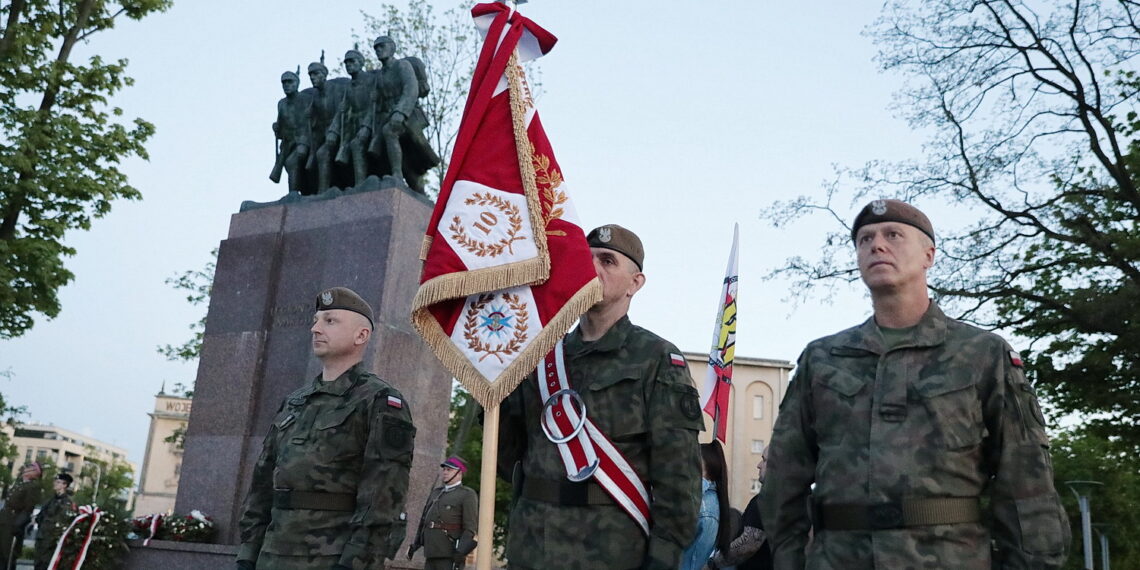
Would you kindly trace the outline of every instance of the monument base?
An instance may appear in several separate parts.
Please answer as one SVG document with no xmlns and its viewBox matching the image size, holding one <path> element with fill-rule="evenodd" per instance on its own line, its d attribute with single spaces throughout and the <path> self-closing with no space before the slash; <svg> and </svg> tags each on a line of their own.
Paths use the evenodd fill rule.
<svg viewBox="0 0 1140 570">
<path fill-rule="evenodd" d="M 214 518 L 218 545 L 177 544 L 137 548 L 128 558 L 127 569 L 230 568 L 238 542 L 240 511 L 265 434 L 285 395 L 312 381 L 322 368 L 312 355 L 310 327 L 317 293 L 331 286 L 347 286 L 361 295 L 375 310 L 375 331 L 363 361 L 368 368 L 400 391 L 409 404 L 417 431 L 410 484 L 406 499 L 408 538 L 414 533 L 424 503 L 437 478 L 446 445 L 452 379 L 410 325 L 411 302 L 418 287 L 421 263 L 417 256 L 433 206 L 420 195 L 398 187 L 338 196 L 334 199 L 282 203 L 233 214 L 228 237 L 220 245 L 195 388 L 194 404 L 189 420 L 175 512 L 186 513 L 196 509 Z M 402 560 L 397 568 L 422 568 L 422 557 L 412 561 Z M 213 562 L 228 557 L 227 565 Z"/>
</svg>

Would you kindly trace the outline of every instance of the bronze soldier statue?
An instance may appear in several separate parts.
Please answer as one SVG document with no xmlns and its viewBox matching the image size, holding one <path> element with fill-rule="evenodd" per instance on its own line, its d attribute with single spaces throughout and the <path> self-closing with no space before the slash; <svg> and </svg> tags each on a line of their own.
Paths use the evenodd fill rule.
<svg viewBox="0 0 1140 570">
<path fill-rule="evenodd" d="M 328 69 L 321 61 L 308 64 L 308 73 L 312 87 L 302 92 L 309 100 L 308 115 L 309 127 L 311 135 L 311 148 L 316 150 L 310 153 L 306 170 L 316 173 L 316 182 L 315 193 L 320 193 L 334 185 L 333 166 L 337 150 L 335 142 L 328 140 L 327 134 L 342 102 L 350 80 L 346 78 L 327 79 Z"/>
<path fill-rule="evenodd" d="M 359 188 L 370 173 L 366 155 L 372 137 L 376 111 L 376 80 L 374 75 L 365 71 L 363 54 L 355 50 L 349 50 L 344 57 L 345 68 L 351 79 L 347 86 L 343 101 L 339 106 L 336 116 L 326 134 L 326 143 L 332 146 L 339 145 L 335 158 L 336 163 L 351 165 L 354 177 L 353 184 Z"/>
<path fill-rule="evenodd" d="M 367 370 L 362 361 L 373 330 L 372 309 L 358 294 L 346 288 L 334 287 L 318 294 L 311 333 L 313 354 L 321 361 L 323 373 L 285 399 L 270 427 L 254 470 L 240 525 L 241 533 L 237 569 L 288 570 L 338 570 L 383 569 L 385 557 L 393 558 L 403 531 L 403 512 L 415 435 L 408 403 L 397 390 Z"/>
<path fill-rule="evenodd" d="M 420 193 L 424 192 L 423 175 L 433 167 L 439 164 L 440 160 L 423 133 L 428 124 L 426 117 L 418 103 L 418 99 L 427 95 L 429 91 L 423 61 L 413 57 L 399 59 L 395 58 L 396 42 L 388 36 L 379 36 L 374 43 L 375 54 L 382 65 L 381 69 L 375 71 L 378 92 L 377 97 L 376 128 L 370 149 L 373 154 L 381 158 L 380 167 L 386 175 L 391 175 L 399 182 Z"/>
<path fill-rule="evenodd" d="M 451 570 L 462 567 L 466 556 L 478 546 L 475 540 L 478 524 L 478 497 L 474 490 L 462 484 L 462 479 L 467 470 L 467 465 L 461 458 L 452 456 L 440 464 L 441 485 L 432 490 L 425 504 L 414 541 L 409 547 L 407 555 L 410 560 L 417 549 L 423 547 L 426 560 L 424 570 Z"/>
<path fill-rule="evenodd" d="M 283 168 L 288 175 L 289 179 L 289 193 L 300 193 L 302 187 L 303 171 L 309 151 L 308 97 L 299 93 L 299 76 L 293 72 L 284 72 L 280 78 L 285 97 L 279 100 L 277 121 L 273 123 L 273 131 L 279 143 L 275 164 L 269 177 L 275 184 L 280 181 Z"/>
<path fill-rule="evenodd" d="M 515 472 L 516 500 L 510 514 L 506 554 L 511 568 L 579 570 L 608 569 L 676 570 L 683 550 L 694 539 L 701 494 L 701 464 L 697 437 L 704 424 L 698 396 L 684 358 L 673 344 L 631 323 L 627 315 L 631 300 L 647 279 L 642 271 L 644 252 L 640 239 L 632 232 L 618 225 L 606 225 L 592 230 L 587 237 L 603 289 L 603 299 L 586 312 L 561 346 L 565 366 L 543 365 L 542 385 L 533 373 L 502 403 L 498 468 L 503 475 Z M 633 475 L 629 484 L 652 493 L 651 500 L 640 492 L 620 494 L 620 502 L 589 468 L 569 475 L 559 443 L 566 434 L 553 432 L 542 419 L 548 402 L 560 398 L 547 384 L 557 378 L 586 411 L 586 417 L 612 444 L 614 452 L 602 451 L 614 461 L 625 461 Z M 622 505 L 647 503 L 647 513 Z"/>
<path fill-rule="evenodd" d="M 761 517 L 769 533 L 776 568 L 860 570 L 878 568 L 1061 568 L 1071 539 L 1068 521 L 1056 492 L 1043 417 L 1019 355 L 997 335 L 948 318 L 928 296 L 927 273 L 935 258 L 934 230 L 925 213 L 898 200 L 875 200 L 862 209 L 854 220 L 852 234 L 860 276 L 872 295 L 873 316 L 862 324 L 810 343 L 799 358 L 795 376 L 781 405 L 770 444 L 770 463 L 760 495 Z M 982 510 L 982 495 L 988 495 L 988 509 Z"/>
</svg>

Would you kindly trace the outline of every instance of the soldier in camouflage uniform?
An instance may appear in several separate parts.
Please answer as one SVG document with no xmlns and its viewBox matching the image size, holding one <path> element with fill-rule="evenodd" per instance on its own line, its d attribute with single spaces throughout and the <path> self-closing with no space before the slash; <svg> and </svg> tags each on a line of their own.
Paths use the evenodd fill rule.
<svg viewBox="0 0 1140 570">
<path fill-rule="evenodd" d="M 42 468 L 37 461 L 25 466 L 21 471 L 21 478 L 10 488 L 4 505 L 0 512 L 0 568 L 15 568 L 15 562 L 21 552 L 26 528 L 31 519 L 31 513 L 39 502 L 42 494 L 40 479 L 42 475 Z"/>
<path fill-rule="evenodd" d="M 581 317 L 580 324 L 564 341 L 565 368 L 569 384 L 581 397 L 589 418 L 627 460 L 650 493 L 649 535 L 605 492 L 594 477 L 578 484 L 569 481 L 557 446 L 548 440 L 538 422 L 543 406 L 534 374 L 526 380 L 503 402 L 500 430 L 500 472 L 515 474 L 516 501 L 510 514 L 506 554 L 510 568 L 557 569 L 677 569 L 683 551 L 695 535 L 701 490 L 701 469 L 697 434 L 703 427 L 699 399 L 683 357 L 673 344 L 631 323 L 626 314 L 632 297 L 646 281 L 642 270 L 643 250 L 637 235 L 615 224 L 594 229 L 588 236 L 604 298 Z"/>
<path fill-rule="evenodd" d="M 1024 376 L 1021 359 L 1001 337 L 946 317 L 927 296 L 926 272 L 935 259 L 934 232 L 928 218 L 914 207 L 896 200 L 875 200 L 858 213 L 852 229 L 861 277 L 871 292 L 874 316 L 863 324 L 810 343 L 800 357 L 795 377 L 782 403 L 770 445 L 770 465 L 761 494 L 761 517 L 769 531 L 776 568 L 854 569 L 951 568 L 1059 568 L 1065 559 L 1070 536 L 1068 522 L 1056 493 L 1043 418 L 1034 393 Z M 984 522 L 978 500 L 987 492 L 992 520 Z M 810 528 L 815 535 L 805 552 Z"/>
<path fill-rule="evenodd" d="M 466 557 L 477 545 L 474 539 L 478 526 L 478 497 L 474 490 L 462 484 L 462 478 L 467 470 L 466 462 L 457 457 L 451 457 L 440 464 L 442 485 L 432 490 L 425 504 L 415 539 L 407 552 L 410 560 L 418 548 L 423 547 L 426 560 L 424 570 L 452 570 L 463 565 Z"/>
<path fill-rule="evenodd" d="M 385 556 L 391 558 L 395 553 L 388 539 L 393 527 L 401 528 L 415 433 L 408 404 L 397 390 L 368 371 L 361 362 L 373 329 L 372 309 L 353 291 L 339 287 L 323 291 L 318 297 L 312 332 L 313 353 L 322 361 L 323 371 L 313 382 L 288 396 L 274 419 L 254 471 L 241 522 L 241 543 L 237 557 L 238 569 L 287 570 L 342 570 L 383 569 Z"/>
</svg>

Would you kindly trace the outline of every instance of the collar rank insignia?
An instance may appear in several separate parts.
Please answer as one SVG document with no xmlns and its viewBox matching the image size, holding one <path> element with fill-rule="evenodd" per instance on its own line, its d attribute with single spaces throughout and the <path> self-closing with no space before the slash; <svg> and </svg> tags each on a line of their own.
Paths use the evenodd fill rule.
<svg viewBox="0 0 1140 570">
<path fill-rule="evenodd" d="M 886 213 L 887 209 L 887 205 L 884 200 L 878 199 L 880 200 L 874 200 L 871 204 L 871 210 L 874 215 L 882 215 Z"/>
<path fill-rule="evenodd" d="M 325 306 L 331 305 L 333 301 L 333 295 L 331 291 L 326 291 L 321 294 L 321 303 Z"/>
<path fill-rule="evenodd" d="M 676 353 L 670 353 L 669 355 L 671 364 L 675 366 L 681 367 L 686 366 L 686 362 L 684 357 L 680 354 Z"/>
<path fill-rule="evenodd" d="M 598 229 L 598 240 L 603 243 L 607 243 L 611 241 L 612 237 L 612 233 L 611 228 L 603 227 Z"/>
<path fill-rule="evenodd" d="M 1011 350 L 1008 353 L 1011 364 L 1015 367 L 1023 367 L 1023 361 L 1019 353 L 1015 351 Z"/>
<path fill-rule="evenodd" d="M 403 405 L 402 399 L 398 397 L 389 395 L 387 398 L 387 402 L 388 406 L 394 408 L 398 409 L 402 409 Z"/>
</svg>

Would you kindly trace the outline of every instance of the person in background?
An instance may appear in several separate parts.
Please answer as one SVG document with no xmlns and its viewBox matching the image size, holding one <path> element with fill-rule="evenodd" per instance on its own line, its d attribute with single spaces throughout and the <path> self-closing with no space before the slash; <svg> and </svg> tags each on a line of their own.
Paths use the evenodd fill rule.
<svg viewBox="0 0 1140 570">
<path fill-rule="evenodd" d="M 682 556 L 681 570 L 699 570 L 704 567 L 715 549 L 726 550 L 732 539 L 732 532 L 728 499 L 727 468 L 720 442 L 714 441 L 700 445 L 702 470 L 702 500 L 697 525 L 697 535 L 693 542 L 687 547 Z"/>
<path fill-rule="evenodd" d="M 738 570 L 772 570 L 773 566 L 771 549 L 764 531 L 759 511 L 759 493 L 749 501 L 741 519 L 742 530 L 726 549 L 722 549 L 711 558 L 706 566 L 707 570 L 721 570 L 734 567 Z M 766 447 L 757 465 L 759 482 L 763 485 L 767 464 L 768 449 Z"/>
<path fill-rule="evenodd" d="M 47 570 L 50 561 L 56 547 L 56 542 L 54 534 L 47 531 L 55 524 L 69 521 L 75 512 L 76 508 L 71 496 L 70 487 L 74 478 L 66 472 L 59 472 L 53 480 L 54 494 L 41 508 L 35 519 L 39 530 L 36 535 L 34 570 Z"/>
</svg>

